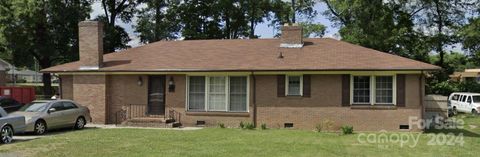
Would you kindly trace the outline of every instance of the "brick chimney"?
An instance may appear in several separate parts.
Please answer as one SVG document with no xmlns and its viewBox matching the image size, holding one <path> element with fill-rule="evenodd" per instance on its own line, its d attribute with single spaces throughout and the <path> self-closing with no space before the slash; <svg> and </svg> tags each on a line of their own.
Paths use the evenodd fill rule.
<svg viewBox="0 0 480 157">
<path fill-rule="evenodd" d="M 103 59 L 103 23 L 98 21 L 82 21 L 78 24 L 79 30 L 79 54 L 81 66 L 80 65 L 80 70 L 97 70 L 102 67 Z"/>
<path fill-rule="evenodd" d="M 295 23 L 291 24 L 285 24 L 281 29 L 281 42 L 280 47 L 289 48 L 299 48 L 303 47 L 303 28 L 297 24 Z"/>
</svg>

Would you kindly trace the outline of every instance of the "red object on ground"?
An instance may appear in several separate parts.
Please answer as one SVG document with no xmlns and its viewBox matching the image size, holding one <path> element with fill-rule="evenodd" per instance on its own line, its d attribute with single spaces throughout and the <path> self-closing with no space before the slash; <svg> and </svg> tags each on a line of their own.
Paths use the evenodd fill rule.
<svg viewBox="0 0 480 157">
<path fill-rule="evenodd" d="M 10 97 L 18 101 L 19 102 L 24 104 L 32 102 L 36 97 L 35 93 L 35 89 L 32 87 L 12 87 L 0 86 L 0 96 Z"/>
</svg>

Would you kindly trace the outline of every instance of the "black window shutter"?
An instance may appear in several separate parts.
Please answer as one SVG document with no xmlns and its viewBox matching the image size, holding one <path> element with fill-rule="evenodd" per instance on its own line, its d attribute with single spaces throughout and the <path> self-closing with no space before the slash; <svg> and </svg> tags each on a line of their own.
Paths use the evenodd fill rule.
<svg viewBox="0 0 480 157">
<path fill-rule="evenodd" d="M 396 99 L 397 107 L 405 107 L 405 74 L 397 74 L 396 80 L 397 82 L 397 95 Z"/>
<path fill-rule="evenodd" d="M 350 106 L 350 76 L 349 74 L 346 74 L 342 75 L 342 106 Z"/>
<path fill-rule="evenodd" d="M 303 97 L 310 97 L 311 95 L 311 75 L 303 75 Z"/>
<path fill-rule="evenodd" d="M 277 96 L 280 97 L 285 97 L 285 75 L 277 75 Z"/>
</svg>

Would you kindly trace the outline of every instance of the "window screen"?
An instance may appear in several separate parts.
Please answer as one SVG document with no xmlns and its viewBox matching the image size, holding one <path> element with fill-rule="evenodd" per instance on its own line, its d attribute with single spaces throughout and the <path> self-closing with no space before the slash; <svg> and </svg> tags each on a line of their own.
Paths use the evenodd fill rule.
<svg viewBox="0 0 480 157">
<path fill-rule="evenodd" d="M 353 83 L 353 103 L 369 103 L 370 101 L 370 76 L 354 76 Z"/>
<path fill-rule="evenodd" d="M 301 95 L 301 76 L 288 76 L 287 82 L 288 84 L 288 91 L 287 95 Z"/>
<path fill-rule="evenodd" d="M 226 77 L 210 77 L 209 82 L 210 86 L 209 87 L 209 92 L 208 99 L 209 105 L 208 103 L 209 110 L 216 111 L 225 111 L 226 109 Z"/>
<path fill-rule="evenodd" d="M 189 80 L 189 110 L 196 111 L 204 111 L 205 109 L 205 77 L 201 76 L 191 76 Z"/>
<path fill-rule="evenodd" d="M 247 78 L 245 77 L 230 77 L 230 96 L 229 94 L 230 100 L 230 106 L 229 110 L 232 111 L 246 111 L 247 109 Z"/>
<path fill-rule="evenodd" d="M 393 103 L 393 77 L 391 76 L 377 76 L 375 79 L 376 85 L 375 83 L 376 91 L 375 89 L 376 97 L 375 95 L 376 101 L 376 103 Z"/>
</svg>

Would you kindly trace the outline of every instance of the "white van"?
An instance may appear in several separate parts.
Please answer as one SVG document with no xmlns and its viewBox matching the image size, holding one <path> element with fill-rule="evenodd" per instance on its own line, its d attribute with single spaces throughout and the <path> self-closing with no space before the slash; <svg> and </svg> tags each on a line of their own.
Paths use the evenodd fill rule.
<svg viewBox="0 0 480 157">
<path fill-rule="evenodd" d="M 450 106 L 451 107 L 454 114 L 458 112 L 469 113 L 478 114 L 480 110 L 480 93 L 453 93 L 449 96 L 448 101 L 448 106 Z"/>
</svg>

